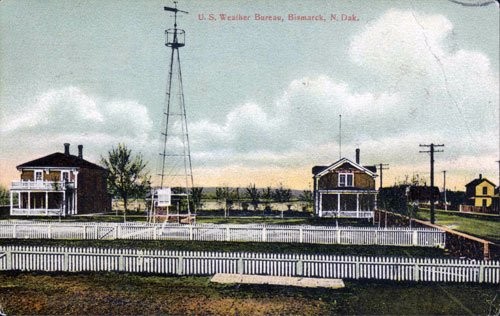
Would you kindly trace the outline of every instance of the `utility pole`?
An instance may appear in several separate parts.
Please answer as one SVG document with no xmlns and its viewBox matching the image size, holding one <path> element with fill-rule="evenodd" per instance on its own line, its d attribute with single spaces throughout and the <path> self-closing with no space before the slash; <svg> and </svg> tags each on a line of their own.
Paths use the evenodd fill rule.
<svg viewBox="0 0 500 316">
<path fill-rule="evenodd" d="M 418 146 L 423 147 L 428 147 L 431 149 L 427 151 L 418 151 L 421 153 L 430 153 L 430 172 L 431 182 L 430 187 L 431 185 L 430 202 L 430 216 L 431 224 L 435 223 L 434 194 L 433 196 L 434 180 L 434 153 L 437 152 L 443 152 L 443 150 L 435 150 L 435 147 L 444 147 L 444 144 L 434 144 L 432 143 L 428 145 L 424 144 L 424 145 L 421 144 Z"/>
<path fill-rule="evenodd" d="M 446 170 L 442 171 L 443 173 L 443 178 L 444 176 L 443 183 L 444 200 L 445 211 L 447 211 L 447 204 L 446 187 Z"/>
<path fill-rule="evenodd" d="M 383 170 L 388 170 L 389 168 L 389 164 L 381 163 L 379 164 L 380 176 L 380 184 L 379 188 L 380 190 L 383 186 Z"/>
</svg>

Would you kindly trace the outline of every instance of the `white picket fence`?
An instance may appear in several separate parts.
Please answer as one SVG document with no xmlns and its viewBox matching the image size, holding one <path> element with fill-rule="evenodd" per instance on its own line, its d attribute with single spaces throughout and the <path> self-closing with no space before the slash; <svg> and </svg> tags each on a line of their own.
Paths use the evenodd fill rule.
<svg viewBox="0 0 500 316">
<path fill-rule="evenodd" d="M 406 246 L 445 247 L 445 234 L 442 230 L 431 228 L 407 228 L 393 227 L 389 228 L 363 227 L 310 226 L 300 225 L 232 225 L 198 224 L 193 225 L 133 223 L 111 223 L 95 222 L 91 223 L 75 222 L 35 222 L 5 221 L 0 223 L 0 238 L 47 239 L 102 239 L 106 240 L 119 239 L 154 240 L 181 240 L 214 241 L 263 242 L 276 242 L 299 243 L 363 245 L 383 245 Z"/>
<path fill-rule="evenodd" d="M 14 246 L 0 246 L 0 270 L 81 272 L 86 271 L 110 271 L 181 275 L 212 275 L 218 273 L 232 273 L 254 275 L 291 276 L 356 279 L 376 279 L 404 281 L 500 283 L 500 261 L 474 261 L 453 259 L 347 256 L 291 254 L 200 252 L 157 250 L 118 249 L 59 247 Z"/>
</svg>

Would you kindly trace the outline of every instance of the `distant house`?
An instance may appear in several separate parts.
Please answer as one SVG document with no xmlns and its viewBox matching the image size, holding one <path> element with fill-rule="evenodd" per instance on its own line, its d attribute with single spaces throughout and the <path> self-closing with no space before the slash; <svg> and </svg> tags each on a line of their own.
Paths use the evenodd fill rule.
<svg viewBox="0 0 500 316">
<path fill-rule="evenodd" d="M 378 191 L 375 188 L 376 166 L 361 166 L 359 162 L 359 148 L 356 151 L 356 163 L 344 157 L 329 166 L 316 166 L 312 168 L 314 188 L 313 194 L 314 200 L 314 211 L 317 216 L 322 217 L 343 217 L 366 218 L 372 218 L 376 207 Z"/>
<path fill-rule="evenodd" d="M 484 179 L 480 173 L 479 178 L 473 180 L 465 185 L 466 189 L 466 205 L 461 207 L 462 211 L 483 212 L 491 212 L 495 199 L 495 184 L 489 180 L 485 178 Z"/>
<path fill-rule="evenodd" d="M 18 165 L 17 169 L 21 172 L 20 179 L 13 181 L 10 190 L 10 215 L 17 215 L 64 216 L 69 215 L 111 211 L 111 198 L 107 191 L 107 169 L 83 159 L 83 145 L 78 145 L 78 156 L 70 154 L 70 144 L 65 143 L 63 153 L 58 152 Z"/>
</svg>

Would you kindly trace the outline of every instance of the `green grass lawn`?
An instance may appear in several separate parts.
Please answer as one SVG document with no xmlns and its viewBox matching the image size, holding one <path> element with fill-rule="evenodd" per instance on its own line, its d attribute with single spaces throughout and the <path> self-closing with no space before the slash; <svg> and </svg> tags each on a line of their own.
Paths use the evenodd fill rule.
<svg viewBox="0 0 500 316">
<path fill-rule="evenodd" d="M 489 219 L 469 218 L 459 216 L 440 212 L 436 212 L 435 216 L 437 225 L 445 226 L 461 232 L 463 232 L 477 237 L 486 239 L 496 243 L 500 243 L 500 221 L 490 220 Z M 417 213 L 417 217 L 424 220 L 430 220 L 430 212 L 426 210 L 422 210 Z"/>
<path fill-rule="evenodd" d="M 60 240 L 12 239 L 0 239 L 0 245 L 21 245 L 44 246 L 90 247 L 115 248 L 150 249 L 159 249 L 183 251 L 209 251 L 234 252 L 277 253 L 312 254 L 346 255 L 369 256 L 388 256 L 411 257 L 431 257 L 440 258 L 448 255 L 444 250 L 439 248 L 419 247 L 378 246 L 364 245 L 335 245 L 288 243 L 233 242 L 189 241 L 170 241 L 128 240 L 107 240 L 103 241 L 95 240 Z"/>
<path fill-rule="evenodd" d="M 2 272 L 0 276 L 0 303 L 4 313 L 10 315 L 19 314 L 40 315 L 44 314 L 59 315 L 140 315 L 163 314 L 188 315 L 375 315 L 492 315 L 491 310 L 500 306 L 498 301 L 491 303 L 499 290 L 497 285 L 461 284 L 442 284 L 370 281 L 346 281 L 345 289 L 302 288 L 262 285 L 223 285 L 210 283 L 209 277 L 170 277 L 112 273 L 93 273 L 63 274 Z"/>
</svg>

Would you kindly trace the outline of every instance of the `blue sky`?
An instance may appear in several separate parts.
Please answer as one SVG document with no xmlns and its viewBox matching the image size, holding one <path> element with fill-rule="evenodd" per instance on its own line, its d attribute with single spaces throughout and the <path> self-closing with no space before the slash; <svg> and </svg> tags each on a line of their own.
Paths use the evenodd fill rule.
<svg viewBox="0 0 500 316">
<path fill-rule="evenodd" d="M 280 1 L 181 1 L 178 7 L 190 13 L 179 18 L 179 24 L 186 32 L 186 46 L 180 50 L 194 171 L 195 185 L 274 186 L 280 183 L 298 189 L 310 188 L 311 166 L 330 164 L 339 158 L 338 115 L 342 115 L 342 156 L 353 159 L 355 147 L 360 147 L 362 164 L 390 163 L 390 169 L 384 173 L 384 184 L 392 184 L 414 174 L 429 178 L 428 155 L 418 153 L 420 144 L 445 143 L 444 152 L 436 155 L 436 171 L 446 170 L 449 187 L 460 189 L 480 173 L 497 183 L 499 152 L 499 10 L 497 4 L 481 7 L 463 6 L 447 1 Z M 95 162 L 119 141 L 143 154 L 153 174 L 160 146 L 160 129 L 170 50 L 164 46 L 164 30 L 173 26 L 173 16 L 162 9 L 169 1 L 24 1 L 5 0 L 0 3 L 0 182 L 6 185 L 18 176 L 15 165 L 62 149 L 64 142 L 70 142 L 75 153 L 77 144 L 83 144 L 85 157 Z M 200 14 L 232 14 L 249 15 L 251 20 L 230 22 L 199 20 Z M 323 15 L 326 21 L 287 21 L 288 14 Z M 282 16 L 284 22 L 254 21 L 254 14 Z M 331 14 L 356 15 L 359 21 L 330 21 Z"/>
</svg>

